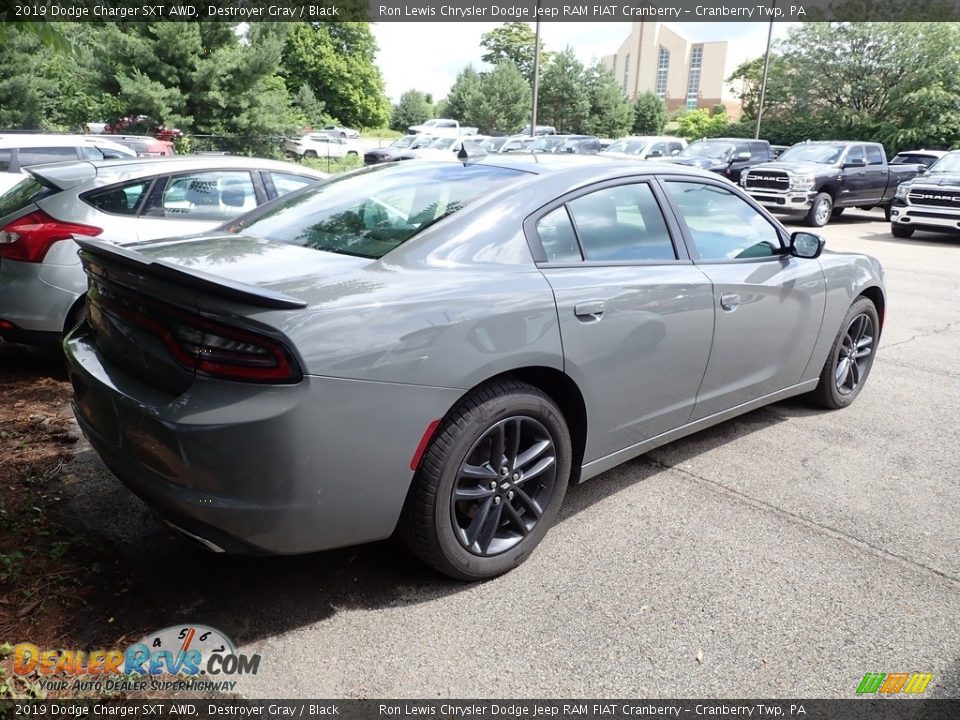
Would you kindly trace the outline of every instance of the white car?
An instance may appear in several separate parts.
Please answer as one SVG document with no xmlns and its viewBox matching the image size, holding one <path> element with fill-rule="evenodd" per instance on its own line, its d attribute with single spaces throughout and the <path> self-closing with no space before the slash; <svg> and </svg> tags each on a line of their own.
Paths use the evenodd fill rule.
<svg viewBox="0 0 960 720">
<path fill-rule="evenodd" d="M 440 137 L 457 137 L 478 134 L 478 127 L 462 127 L 457 120 L 449 119 L 431 119 L 420 125 L 415 125 L 408 128 L 408 134 L 422 134 Z"/>
<path fill-rule="evenodd" d="M 7 341 L 38 345 L 58 343 L 83 312 L 87 279 L 81 267 L 73 235 L 87 235 L 119 245 L 166 237 L 180 237 L 211 230 L 278 197 L 323 181 L 328 175 L 293 163 L 236 156 L 180 156 L 169 158 L 69 162 L 30 168 L 27 177 L 0 197 L 0 337 Z"/>
<path fill-rule="evenodd" d="M 337 125 L 327 125 L 322 128 L 322 132 L 330 136 L 346 139 L 358 139 L 360 134 L 357 130 Z"/>
<path fill-rule="evenodd" d="M 310 133 L 298 139 L 288 139 L 285 144 L 285 150 L 289 153 L 299 157 L 318 158 L 341 158 L 351 155 L 359 155 L 358 149 L 343 138 L 330 136 L 324 133 Z"/>
<path fill-rule="evenodd" d="M 478 152 L 482 147 L 481 143 L 472 137 L 439 137 L 434 139 L 427 144 L 412 151 L 412 155 L 417 159 L 442 160 L 451 160 L 455 159 L 465 143 L 474 146 Z"/>
<path fill-rule="evenodd" d="M 87 137 L 76 135 L 2 133 L 0 137 L 0 193 L 4 192 L 22 180 L 26 175 L 25 168 L 44 164 L 86 159 L 95 160 L 133 158 L 137 153 L 125 146 L 103 137 Z"/>
<path fill-rule="evenodd" d="M 663 158 L 669 158 L 676 155 L 687 146 L 687 142 L 683 138 L 668 136 L 632 136 L 618 139 L 600 152 L 603 157 L 615 157 L 619 159 L 639 160 Z"/>
</svg>

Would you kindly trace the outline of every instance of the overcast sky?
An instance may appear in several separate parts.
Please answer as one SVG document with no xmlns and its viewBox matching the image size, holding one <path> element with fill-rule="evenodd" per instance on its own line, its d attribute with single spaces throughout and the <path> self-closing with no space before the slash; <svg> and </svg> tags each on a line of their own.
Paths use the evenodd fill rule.
<svg viewBox="0 0 960 720">
<path fill-rule="evenodd" d="M 413 88 L 430 93 L 437 99 L 445 96 L 460 70 L 469 63 L 480 69 L 482 50 L 479 44 L 482 34 L 502 23 L 463 22 L 459 23 L 413 22 L 385 22 L 372 25 L 380 48 L 377 61 L 386 82 L 387 94 L 395 103 L 403 91 Z M 614 53 L 630 32 L 630 22 L 599 23 L 542 22 L 541 36 L 547 50 L 558 51 L 571 44 L 582 62 L 588 63 L 605 55 Z M 693 41 L 729 40 L 725 76 L 743 61 L 763 54 L 769 25 L 758 22 L 716 22 L 712 23 L 666 23 L 669 27 Z M 774 39 L 786 35 L 789 23 L 777 23 L 774 28 Z"/>
</svg>

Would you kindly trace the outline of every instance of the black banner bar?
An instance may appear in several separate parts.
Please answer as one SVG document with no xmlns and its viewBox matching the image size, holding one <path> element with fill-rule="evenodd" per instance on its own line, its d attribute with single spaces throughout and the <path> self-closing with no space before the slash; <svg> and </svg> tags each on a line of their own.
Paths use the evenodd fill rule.
<svg viewBox="0 0 960 720">
<path fill-rule="evenodd" d="M 558 22 L 664 21 L 671 22 L 761 22 L 864 21 L 951 21 L 960 19 L 960 0 L 636 0 L 632 2 L 580 3 L 556 0 L 449 0 L 233 0 L 6 0 L 0 7 L 0 22 L 69 21 L 92 22 L 201 21 L 285 22 L 306 21 L 445 22 L 502 22 L 539 20 Z"/>
<path fill-rule="evenodd" d="M 715 719 L 719 718 L 756 719 L 801 718 L 805 720 L 956 720 L 960 715 L 960 699 L 877 698 L 873 697 L 842 700 L 826 699 L 662 700 L 393 700 L 206 700 L 199 699 L 98 701 L 86 700 L 0 701 L 0 717 L 51 720 L 86 718 L 136 718 L 202 720 L 217 718 L 245 719 L 305 718 L 312 720 L 339 718 L 346 720 L 408 720 L 415 718 L 442 720 L 642 720 L 649 718 Z"/>
</svg>

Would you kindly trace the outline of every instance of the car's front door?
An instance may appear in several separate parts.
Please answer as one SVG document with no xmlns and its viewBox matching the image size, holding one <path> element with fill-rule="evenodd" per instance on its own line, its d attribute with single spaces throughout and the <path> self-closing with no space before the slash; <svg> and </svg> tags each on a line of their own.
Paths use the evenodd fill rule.
<svg viewBox="0 0 960 720">
<path fill-rule="evenodd" d="M 869 204 L 873 193 L 871 189 L 870 176 L 867 169 L 863 145 L 853 145 L 848 148 L 842 163 L 842 187 L 838 198 L 844 206 L 863 204 Z"/>
<path fill-rule="evenodd" d="M 578 191 L 529 219 L 525 226 L 540 267 L 554 290 L 558 310 L 566 371 L 585 393 L 589 427 L 584 462 L 591 462 L 688 422 L 709 354 L 713 327 L 713 298 L 708 279 L 688 258 L 675 219 L 662 213 L 663 193 L 653 182 L 618 182 Z"/>
<path fill-rule="evenodd" d="M 819 333 L 825 304 L 825 281 L 819 261 L 797 258 L 784 252 L 787 240 L 781 228 L 737 192 L 714 181 L 676 177 L 662 180 L 687 240 L 690 256 L 712 282 L 715 319 L 713 347 L 691 420 L 703 418 L 797 384 L 809 360 Z"/>
</svg>

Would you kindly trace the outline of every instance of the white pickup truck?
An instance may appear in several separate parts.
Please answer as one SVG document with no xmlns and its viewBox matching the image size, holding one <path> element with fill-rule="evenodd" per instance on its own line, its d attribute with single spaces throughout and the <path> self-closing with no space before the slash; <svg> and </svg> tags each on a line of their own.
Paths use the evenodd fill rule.
<svg viewBox="0 0 960 720">
<path fill-rule="evenodd" d="M 407 134 L 422 134 L 437 137 L 458 137 L 464 135 L 476 135 L 479 129 L 475 127 L 461 127 L 457 120 L 449 119 L 431 119 L 420 125 L 416 125 L 408 127 Z"/>
</svg>

